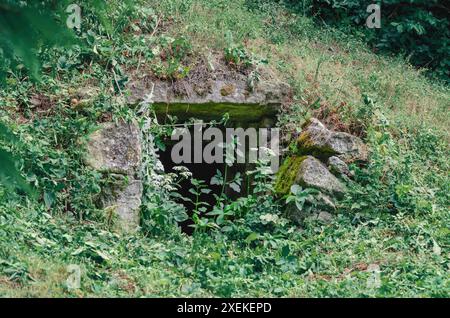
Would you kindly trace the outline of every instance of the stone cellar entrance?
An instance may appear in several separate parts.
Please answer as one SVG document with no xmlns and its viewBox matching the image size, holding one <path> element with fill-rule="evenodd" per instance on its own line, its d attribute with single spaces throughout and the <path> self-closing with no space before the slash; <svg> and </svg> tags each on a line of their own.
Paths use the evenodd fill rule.
<svg viewBox="0 0 450 318">
<path fill-rule="evenodd" d="M 240 149 L 242 154 L 252 154 L 251 149 L 256 149 L 262 144 L 274 152 L 275 164 L 271 159 L 272 168 L 277 170 L 281 153 L 278 145 L 279 139 L 273 136 L 279 132 L 274 129 L 278 111 L 288 96 L 289 88 L 281 84 L 260 84 L 255 90 L 249 91 L 245 81 L 216 81 L 211 84 L 207 93 L 200 95 L 191 86 L 188 94 L 180 96 L 174 93 L 168 82 L 160 82 L 154 91 L 142 86 L 136 86 L 129 103 L 151 103 L 159 125 L 188 126 L 187 135 L 194 135 L 194 139 L 188 139 L 187 146 L 187 162 L 184 157 L 184 145 L 179 149 L 180 138 L 168 138 L 165 142 L 167 148 L 159 155 L 166 172 L 174 172 L 179 175 L 174 167 L 183 165 L 190 170 L 194 178 L 201 181 L 210 191 L 201 194 L 200 201 L 207 202 L 210 211 L 217 201 L 217 197 L 226 194 L 230 201 L 249 193 L 251 183 L 246 177 L 246 171 L 253 170 L 252 161 L 245 158 L 231 167 L 226 166 L 222 151 L 215 159 L 203 162 L 202 153 L 208 154 L 207 149 L 213 138 L 195 138 L 196 131 L 191 124 L 200 122 L 214 128 L 216 133 L 208 137 L 219 136 L 219 143 L 228 143 L 229 129 L 244 140 L 244 148 Z M 279 196 L 289 194 L 293 185 L 318 189 L 321 193 L 315 198 L 314 205 L 319 209 L 309 216 L 291 204 L 287 207 L 286 212 L 297 224 L 307 217 L 315 217 L 325 220 L 331 218 L 336 209 L 333 199 L 341 197 L 346 191 L 346 186 L 339 178 L 345 179 L 354 177 L 347 163 L 366 162 L 368 158 L 368 149 L 361 139 L 348 133 L 330 130 L 317 119 L 311 118 L 302 127 L 302 132 L 296 140 L 297 150 L 286 158 L 280 168 L 274 186 L 275 193 Z M 104 208 L 111 208 L 118 217 L 118 224 L 123 230 L 132 231 L 137 230 L 139 226 L 141 205 L 145 180 L 140 180 L 139 170 L 142 165 L 141 137 L 137 123 L 117 122 L 104 123 L 101 128 L 90 135 L 86 163 L 98 171 L 123 180 L 120 184 L 107 185 L 101 190 L 109 199 L 98 204 Z M 223 183 L 211 182 L 217 171 L 229 181 L 240 175 L 243 180 L 239 187 L 223 188 Z M 193 199 L 192 186 L 189 181 L 184 181 L 179 192 L 180 196 Z M 251 135 L 256 144 L 247 143 L 247 131 L 258 130 L 258 134 Z M 186 233 L 193 232 L 188 221 L 181 225 Z M 194 208 L 192 203 L 186 202 L 185 207 L 192 212 Z M 183 155 L 175 156 L 176 150 L 183 149 Z M 200 159 L 196 159 L 196 154 L 200 154 Z M 200 213 L 209 212 L 207 208 Z M 270 138 L 267 132 L 271 129 Z"/>
<path fill-rule="evenodd" d="M 227 164 L 226 159 L 227 148 L 231 145 L 225 143 L 224 147 L 215 148 L 219 150 L 219 156 L 223 159 L 218 162 L 205 162 L 203 157 L 201 162 L 194 163 L 193 154 L 189 163 L 183 162 L 174 162 L 173 152 L 179 153 L 174 148 L 181 141 L 168 138 L 164 141 L 166 147 L 164 151 L 159 151 L 159 158 L 164 167 L 166 173 L 171 172 L 176 173 L 175 167 L 180 166 L 186 167 L 192 174 L 193 178 L 204 183 L 209 192 L 200 194 L 199 200 L 208 204 L 207 208 L 207 212 L 211 211 L 213 207 L 217 204 L 217 197 L 225 196 L 229 200 L 235 200 L 240 197 L 245 196 L 252 192 L 252 176 L 247 175 L 247 171 L 254 170 L 255 164 L 249 162 L 249 149 L 250 145 L 249 138 L 244 138 L 241 144 L 245 151 L 245 163 L 238 163 L 237 160 L 231 164 Z M 190 191 L 193 187 L 190 180 L 183 180 L 180 184 L 179 194 L 184 197 L 194 201 L 197 197 Z M 195 140 L 192 137 L 188 151 L 198 147 L 203 154 L 204 148 L 209 146 L 210 141 L 203 141 L 200 146 L 194 144 Z M 184 232 L 189 233 L 193 230 L 189 225 L 193 222 L 187 221 L 181 224 Z M 182 202 L 190 215 L 195 207 L 193 203 L 189 202 Z M 217 177 L 225 179 L 226 186 L 214 182 Z M 190 126 L 189 135 L 194 137 L 194 129 L 198 129 L 199 125 L 194 126 Z M 226 129 L 230 126 L 214 126 L 222 131 L 224 137 L 226 134 Z M 244 131 L 248 128 L 254 128 L 254 131 L 259 131 L 255 127 L 243 127 Z M 237 159 L 237 147 L 235 147 L 234 152 L 235 159 Z M 214 150 L 211 152 L 216 155 Z M 233 182 L 232 186 L 228 185 Z M 207 124 L 204 128 L 207 129 Z"/>
<path fill-rule="evenodd" d="M 198 121 L 204 123 L 203 129 L 211 128 L 211 122 L 220 123 L 212 126 L 220 129 L 226 137 L 226 128 L 243 129 L 254 128 L 257 133 L 261 127 L 268 129 L 275 127 L 277 114 L 284 100 L 288 96 L 289 88 L 285 83 L 266 83 L 259 85 L 255 90 L 250 91 L 245 79 L 235 80 L 217 80 L 201 85 L 208 88 L 207 92 L 199 93 L 195 85 L 185 81 L 185 93 L 180 96 L 171 83 L 163 81 L 152 82 L 152 100 L 154 109 L 160 124 L 174 124 L 175 117 L 177 126 Z M 248 194 L 251 189 L 251 181 L 245 173 L 255 166 L 248 163 L 249 141 L 245 140 L 245 147 L 246 163 L 234 163 L 231 167 L 226 165 L 225 158 L 220 162 L 207 163 L 203 161 L 194 160 L 193 154 L 188 154 L 191 158 L 190 162 L 175 162 L 171 152 L 179 141 L 168 138 L 164 142 L 166 149 L 159 152 L 160 158 L 166 172 L 175 172 L 174 167 L 183 166 L 189 169 L 195 179 L 200 180 L 212 191 L 208 193 L 202 193 L 199 200 L 208 204 L 207 210 L 210 211 L 217 201 L 217 196 L 224 194 L 231 200 Z M 132 96 L 132 102 L 136 103 L 145 99 L 151 87 L 140 81 L 131 86 Z M 243 179 L 239 189 L 235 187 L 227 187 L 223 189 L 222 185 L 210 184 L 217 171 L 229 181 L 239 176 Z M 195 195 L 190 191 L 193 187 L 190 180 L 183 180 L 181 184 L 180 195 L 195 201 Z M 189 227 L 191 220 L 181 225 L 184 232 L 191 233 L 193 227 Z M 195 205 L 189 202 L 183 203 L 191 215 Z M 199 147 L 201 153 L 210 141 L 204 141 Z M 195 147 L 195 138 L 191 138 L 190 148 L 191 152 Z M 194 137 L 194 124 L 189 126 L 190 135 Z"/>
</svg>

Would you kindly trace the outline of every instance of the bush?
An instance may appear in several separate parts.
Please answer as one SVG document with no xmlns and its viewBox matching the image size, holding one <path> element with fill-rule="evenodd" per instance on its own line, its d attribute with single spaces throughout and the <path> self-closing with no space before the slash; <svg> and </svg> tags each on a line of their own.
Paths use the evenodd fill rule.
<svg viewBox="0 0 450 318">
<path fill-rule="evenodd" d="M 435 74 L 449 82 L 450 77 L 450 62 L 447 57 L 450 48 L 449 35 L 449 22 L 447 17 L 450 9 L 447 1 L 429 0 L 414 0 L 408 1 L 394 0 L 382 1 L 381 8 L 382 25 L 380 29 L 372 29 L 364 28 L 362 31 L 368 42 L 378 50 L 388 53 L 398 53 L 408 55 L 412 64 L 421 67 L 425 67 L 435 71 Z M 367 5 L 374 1 L 359 1 L 315 0 L 312 9 L 314 14 L 321 16 L 325 20 L 337 25 L 350 26 L 355 25 L 363 27 L 368 15 L 366 11 Z"/>
</svg>

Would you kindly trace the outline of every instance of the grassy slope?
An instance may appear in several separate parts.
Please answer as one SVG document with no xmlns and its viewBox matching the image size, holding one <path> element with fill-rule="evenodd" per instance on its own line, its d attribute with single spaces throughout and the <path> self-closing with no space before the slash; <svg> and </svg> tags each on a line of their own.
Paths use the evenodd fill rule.
<svg viewBox="0 0 450 318">
<path fill-rule="evenodd" d="M 233 239 L 214 234 L 186 237 L 176 233 L 161 237 L 121 237 L 109 232 L 106 225 L 100 221 L 79 223 L 56 209 L 47 210 L 43 204 L 30 203 L 2 194 L 0 205 L 0 295 L 15 296 L 333 296 L 449 296 L 448 263 L 449 232 L 448 189 L 448 111 L 450 96 L 447 88 L 431 83 L 400 59 L 390 59 L 373 55 L 355 40 L 329 30 L 316 29 L 308 18 L 292 16 L 278 7 L 267 8 L 265 12 L 247 12 L 242 0 L 224 1 L 148 1 L 162 17 L 158 34 L 189 37 L 196 54 L 222 49 L 224 34 L 231 29 L 235 42 L 245 44 L 250 51 L 269 58 L 271 70 L 292 85 L 295 92 L 291 113 L 280 120 L 287 127 L 298 127 L 309 113 L 325 117 L 330 124 L 364 135 L 375 153 L 367 170 L 358 171 L 360 185 L 352 186 L 352 193 L 342 204 L 339 216 L 329 227 L 311 223 L 302 231 L 268 234 L 259 241 L 247 245 L 243 238 Z M 106 97 L 84 115 L 67 111 L 69 101 L 59 98 L 54 114 L 56 126 L 40 118 L 15 125 L 38 162 L 56 167 L 64 165 L 74 180 L 79 175 L 92 174 L 76 162 L 80 151 L 73 138 L 82 136 L 91 127 L 85 123 L 99 118 L 98 112 L 111 112 L 115 116 L 126 116 L 130 112 Z M 94 64 L 88 72 L 71 71 L 37 88 L 60 97 L 78 85 L 95 85 L 107 92 L 112 78 L 104 73 L 105 67 Z M 82 207 L 88 216 L 92 207 L 81 188 L 89 187 L 95 176 L 74 186 L 61 201 Z M 11 121 L 20 94 L 28 95 L 31 87 L 16 83 L 15 92 L 0 97 L 9 112 L 1 115 Z M 83 267 L 82 288 L 74 291 L 65 287 L 67 264 L 79 264 Z M 381 267 L 381 288 L 371 288 L 366 284 L 370 275 L 364 271 L 370 263 Z M 369 95 L 378 105 L 367 110 L 362 95 Z M 50 146 L 55 148 L 50 153 L 51 164 L 42 152 Z M 136 45 L 131 35 L 125 35 L 120 41 Z M 62 121 L 70 127 L 63 132 L 57 130 Z M 137 59 L 128 59 L 127 64 L 139 63 Z"/>
</svg>

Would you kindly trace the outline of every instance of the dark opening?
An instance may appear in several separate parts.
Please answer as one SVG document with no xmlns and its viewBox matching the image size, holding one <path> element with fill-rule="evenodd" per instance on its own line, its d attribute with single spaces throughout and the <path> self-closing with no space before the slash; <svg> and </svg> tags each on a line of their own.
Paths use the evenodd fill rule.
<svg viewBox="0 0 450 318">
<path fill-rule="evenodd" d="M 165 151 L 160 151 L 160 159 L 167 173 L 172 172 L 177 172 L 172 169 L 176 166 L 183 166 L 189 169 L 193 178 L 205 181 L 211 191 L 209 194 L 202 193 L 200 197 L 200 201 L 208 203 L 207 212 L 211 211 L 215 204 L 217 203 L 214 194 L 220 196 L 222 192 L 222 186 L 216 185 L 211 185 L 211 180 L 216 174 L 218 169 L 225 176 L 225 163 L 184 163 L 176 164 L 172 161 L 171 154 L 173 146 L 177 143 L 177 141 L 173 141 L 168 138 L 165 142 L 166 147 Z M 246 195 L 249 189 L 247 176 L 245 174 L 246 169 L 248 169 L 249 164 L 239 164 L 235 163 L 232 167 L 227 166 L 227 181 L 233 180 L 234 176 L 240 171 L 242 178 L 241 191 L 237 192 L 227 186 L 224 192 L 228 198 L 233 200 Z M 196 196 L 189 191 L 193 187 L 190 180 L 182 180 L 179 192 L 183 197 L 189 198 L 194 201 Z M 190 219 L 180 224 L 182 231 L 190 235 L 193 231 L 193 229 L 190 225 L 194 222 Z M 194 209 L 194 204 L 188 202 L 180 201 L 186 208 L 190 217 L 191 217 Z M 208 141 L 204 141 L 202 145 L 203 150 Z M 194 141 L 192 137 L 192 148 Z"/>
</svg>

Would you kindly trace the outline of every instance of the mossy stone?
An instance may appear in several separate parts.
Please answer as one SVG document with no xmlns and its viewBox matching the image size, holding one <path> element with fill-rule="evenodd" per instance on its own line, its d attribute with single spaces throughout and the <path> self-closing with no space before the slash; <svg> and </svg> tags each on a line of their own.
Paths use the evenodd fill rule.
<svg viewBox="0 0 450 318">
<path fill-rule="evenodd" d="M 303 161 L 308 157 L 306 156 L 291 156 L 286 159 L 280 168 L 277 174 L 276 178 L 275 189 L 275 193 L 280 196 L 289 195 L 291 186 L 295 183 L 297 178 L 297 174 Z"/>
</svg>

